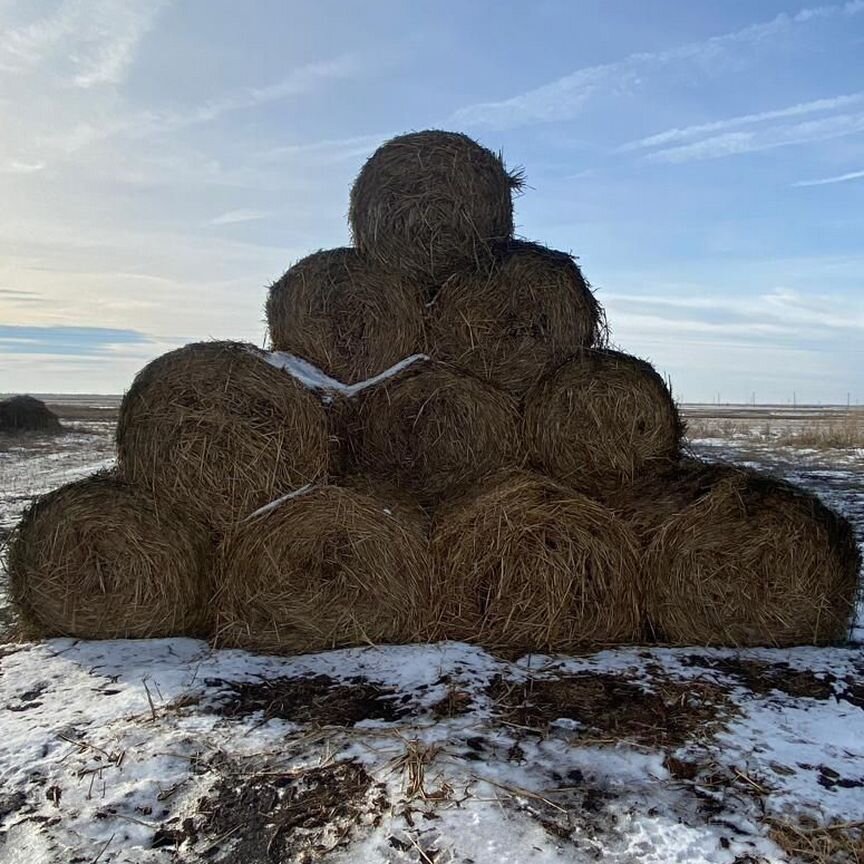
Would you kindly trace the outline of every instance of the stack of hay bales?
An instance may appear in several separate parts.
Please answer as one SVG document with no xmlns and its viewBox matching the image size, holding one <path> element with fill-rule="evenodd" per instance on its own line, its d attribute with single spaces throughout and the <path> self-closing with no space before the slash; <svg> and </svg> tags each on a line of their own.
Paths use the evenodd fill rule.
<svg viewBox="0 0 864 864">
<path fill-rule="evenodd" d="M 349 199 L 354 247 L 319 251 L 295 264 L 270 287 L 266 308 L 272 351 L 237 343 L 196 343 L 159 358 L 139 374 L 123 401 L 118 429 L 118 471 L 62 489 L 33 508 L 17 531 L 9 561 L 14 594 L 28 622 L 41 633 L 98 636 L 209 632 L 219 644 L 287 654 L 339 646 L 454 638 L 508 650 L 569 650 L 588 645 L 657 641 L 673 644 L 821 644 L 844 639 L 855 596 L 860 559 L 848 523 L 802 491 L 742 469 L 700 465 L 682 457 L 682 424 L 668 386 L 647 362 L 609 348 L 604 313 L 572 255 L 514 238 L 512 194 L 522 183 L 497 156 L 462 134 L 428 131 L 398 137 L 379 148 L 360 172 Z"/>
</svg>

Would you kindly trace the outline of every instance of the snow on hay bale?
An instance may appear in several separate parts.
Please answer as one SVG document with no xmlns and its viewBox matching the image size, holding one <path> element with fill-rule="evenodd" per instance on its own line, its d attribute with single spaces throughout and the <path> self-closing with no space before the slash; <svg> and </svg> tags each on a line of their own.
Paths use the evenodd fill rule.
<svg viewBox="0 0 864 864">
<path fill-rule="evenodd" d="M 678 456 L 683 428 L 675 403 L 664 381 L 649 363 L 616 351 L 606 350 L 584 350 L 555 370 L 529 394 L 525 405 L 524 432 L 529 458 L 533 465 L 559 480 L 584 490 L 598 492 L 630 482 L 647 469 L 660 467 Z"/>
<path fill-rule="evenodd" d="M 845 639 L 854 607 L 861 560 L 850 523 L 821 503 L 817 497 L 792 485 L 740 467 L 688 463 L 666 475 L 653 493 L 648 491 L 631 505 L 631 517 L 652 529 L 646 557 L 646 600 L 648 617 L 657 640 L 673 644 L 778 646 L 834 643 Z"/>
<path fill-rule="evenodd" d="M 328 461 L 328 436 L 325 412 L 315 395 L 290 375 L 267 362 L 268 355 L 248 344 L 228 342 L 194 343 L 160 357 L 142 369 L 121 404 L 117 435 L 119 465 L 127 479 L 151 490 L 158 502 L 179 505 L 221 531 L 276 497 L 325 475 Z"/>
<path fill-rule="evenodd" d="M 319 486 L 292 496 L 269 511 L 245 521 L 223 547 L 219 569 L 219 588 L 216 599 L 219 621 L 218 644 L 277 653 L 302 653 L 344 646 L 417 641 L 430 615 L 430 569 L 427 538 L 421 522 L 413 522 L 404 511 L 393 509 L 385 499 L 378 499 L 338 486 Z"/>
<path fill-rule="evenodd" d="M 16 433 L 21 432 L 34 432 L 53 433 L 60 432 L 62 428 L 58 418 L 42 401 L 27 395 L 17 395 L 4 400 L 0 401 L 0 432 Z"/>
<path fill-rule="evenodd" d="M 420 288 L 389 272 L 351 248 L 318 251 L 299 261 L 270 287 L 266 310 L 269 328 L 274 349 L 301 356 L 337 379 L 350 384 L 372 377 L 407 356 L 422 351 L 424 343 L 424 296 Z"/>
<path fill-rule="evenodd" d="M 174 513 L 158 511 L 147 494 L 107 472 L 76 481 L 42 497 L 28 509 L 9 542 L 8 567 L 11 598 L 19 610 L 26 635 L 63 636 L 91 639 L 160 637 L 176 635 L 202 635 L 206 632 L 210 586 L 205 574 L 210 538 Z"/>
<path fill-rule="evenodd" d="M 352 188 L 349 215 L 356 247 L 390 269 L 404 271 L 431 287 L 462 265 L 489 260 L 491 244 L 511 238 L 513 230 L 512 192 L 522 187 L 521 177 L 507 171 L 501 158 L 464 134 L 433 130 L 401 135 L 385 143 L 366 162 Z"/>
<path fill-rule="evenodd" d="M 354 471 L 367 476 L 371 482 L 408 491 L 425 505 L 433 506 L 443 498 L 464 491 L 483 475 L 516 464 L 519 450 L 517 402 L 508 394 L 446 364 L 428 360 L 418 362 L 366 392 L 357 406 L 356 427 L 350 436 Z"/>
<path fill-rule="evenodd" d="M 487 646 L 562 651 L 581 645 L 635 641 L 640 631 L 640 573 L 636 539 L 625 523 L 600 503 L 542 476 L 523 472 L 504 472 L 472 495 L 441 512 L 431 539 L 438 581 L 436 587 L 440 605 L 439 625 L 443 638 L 463 639 Z"/>
<path fill-rule="evenodd" d="M 598 345 L 605 339 L 605 322 L 602 310 L 572 256 L 532 243 L 513 241 L 503 250 L 499 259 L 489 266 L 462 269 L 448 279 L 436 297 L 431 313 L 430 342 L 434 355 L 450 361 L 515 394 L 521 396 L 544 375 L 581 349 Z"/>
</svg>

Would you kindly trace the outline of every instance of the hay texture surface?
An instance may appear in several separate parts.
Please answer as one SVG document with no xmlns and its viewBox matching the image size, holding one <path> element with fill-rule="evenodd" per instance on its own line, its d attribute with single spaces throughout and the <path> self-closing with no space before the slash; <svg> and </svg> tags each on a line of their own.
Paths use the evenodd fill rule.
<svg viewBox="0 0 864 864">
<path fill-rule="evenodd" d="M 221 644 L 268 652 L 294 654 L 344 646 L 415 641 L 429 614 L 430 572 L 427 537 L 421 525 L 390 509 L 385 502 L 349 489 L 322 485 L 288 500 L 264 516 L 250 519 L 223 548 L 219 574 L 220 587 L 217 599 L 220 619 L 219 640 Z"/>
<path fill-rule="evenodd" d="M 547 478 L 521 471 L 499 476 L 475 495 L 443 511 L 433 532 L 432 547 L 437 570 L 441 638 L 463 639 L 493 648 L 564 651 L 580 646 L 634 641 L 638 637 L 640 622 L 639 597 L 640 579 L 636 540 L 629 528 L 604 506 Z"/>
<path fill-rule="evenodd" d="M 424 360 L 366 393 L 358 406 L 356 435 L 353 435 L 355 472 L 365 475 L 372 483 L 409 492 L 425 505 L 434 506 L 442 499 L 469 489 L 481 476 L 518 463 L 519 455 L 517 403 L 508 394 L 446 364 Z"/>
<path fill-rule="evenodd" d="M 697 645 L 786 645 L 832 643 L 846 639 L 855 602 L 860 560 L 852 529 L 846 520 L 824 506 L 816 497 L 800 489 L 749 470 L 730 467 L 707 466 L 701 471 L 693 465 L 687 467 L 677 482 L 669 479 L 659 505 L 666 514 L 648 547 L 646 599 L 648 616 L 657 640 L 674 644 Z"/>
<path fill-rule="evenodd" d="M 326 474 L 328 458 L 328 431 L 323 407 L 314 395 L 286 373 L 266 364 L 263 352 L 242 343 L 216 342 L 192 344 L 156 359 L 139 373 L 121 405 L 117 436 L 119 465 L 126 478 L 151 490 L 159 504 L 177 505 L 221 531 L 274 499 Z"/>
<path fill-rule="evenodd" d="M 493 266 L 460 270 L 445 282 L 432 307 L 430 343 L 433 355 L 450 361 L 520 397 L 542 377 L 581 349 L 596 346 L 605 339 L 605 322 L 601 309 L 575 261 L 570 255 L 532 243 L 512 241 Z"/>
<path fill-rule="evenodd" d="M 28 395 L 19 395 L 0 401 L 0 432 L 14 433 L 25 432 L 34 432 L 53 433 L 60 432 L 62 428 L 58 418 L 42 401 Z"/>
<path fill-rule="evenodd" d="M 491 244 L 509 239 L 513 231 L 512 191 L 521 187 L 521 179 L 507 171 L 501 158 L 463 134 L 431 130 L 398 136 L 382 145 L 364 165 L 351 191 L 349 216 L 356 247 L 387 268 L 405 272 L 428 286 L 438 283 L 460 266 L 491 260 Z"/>
<path fill-rule="evenodd" d="M 527 397 L 524 418 L 524 434 L 531 463 L 551 476 L 574 487 L 595 493 L 631 482 L 644 472 L 664 466 L 678 455 L 683 427 L 671 395 L 664 381 L 648 363 L 620 352 L 607 350 L 588 350 L 567 361 L 538 385 Z"/>
<path fill-rule="evenodd" d="M 69 636 L 87 639 L 163 637 L 178 635 L 202 635 L 206 632 L 210 586 L 205 577 L 209 543 L 202 533 L 173 514 L 158 514 L 146 494 L 107 473 L 69 484 L 42 497 L 26 512 L 11 541 L 8 560 L 10 591 L 28 636 Z"/>
<path fill-rule="evenodd" d="M 350 384 L 370 378 L 410 355 L 422 352 L 424 345 L 424 297 L 421 289 L 398 275 L 393 275 L 353 249 L 341 248 L 317 252 L 299 261 L 271 286 L 266 308 L 267 319 L 274 349 L 299 355 L 337 379 Z"/>
</svg>

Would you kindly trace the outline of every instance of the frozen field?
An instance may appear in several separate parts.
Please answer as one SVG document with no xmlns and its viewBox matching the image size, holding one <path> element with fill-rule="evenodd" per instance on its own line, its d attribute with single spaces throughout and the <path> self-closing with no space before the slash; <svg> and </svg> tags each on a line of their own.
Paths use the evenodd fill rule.
<svg viewBox="0 0 864 864">
<path fill-rule="evenodd" d="M 141 642 L 52 642 L 0 648 L 0 862 L 243 862 L 402 862 L 470 864 L 540 862 L 683 862 L 864 861 L 864 650 L 860 647 L 785 650 L 621 649 L 577 657 L 500 658 L 461 644 L 355 649 L 284 660 L 210 648 L 200 641 L 178 639 Z M 688 410 L 699 455 L 752 463 L 810 487 L 864 528 L 864 449 L 830 446 L 838 419 L 832 412 L 773 409 L 717 410 L 708 406 Z M 78 405 L 72 433 L 53 443 L 0 444 L 0 530 L 10 528 L 31 496 L 111 463 L 111 416 Z M 820 423 L 829 424 L 830 437 L 812 434 Z"/>
</svg>

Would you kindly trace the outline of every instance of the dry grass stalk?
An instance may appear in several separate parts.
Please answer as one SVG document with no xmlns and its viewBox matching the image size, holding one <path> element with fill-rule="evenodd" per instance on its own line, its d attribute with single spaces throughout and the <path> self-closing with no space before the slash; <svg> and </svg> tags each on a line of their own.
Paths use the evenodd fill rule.
<svg viewBox="0 0 864 864">
<path fill-rule="evenodd" d="M 88 639 L 161 637 L 179 635 L 201 635 L 207 629 L 211 586 L 205 575 L 210 548 L 209 537 L 179 518 L 176 513 L 158 512 L 146 494 L 106 472 L 72 483 L 42 497 L 26 512 L 10 543 L 8 567 L 12 600 L 18 606 L 25 629 L 33 636 L 71 636 Z"/>
<path fill-rule="evenodd" d="M 608 350 L 584 350 L 562 365 L 539 384 L 528 396 L 525 407 L 524 432 L 529 458 L 533 465 L 553 477 L 578 489 L 599 493 L 631 482 L 642 473 L 665 465 L 678 455 L 683 428 L 673 399 L 664 381 L 649 363 L 619 352 Z"/>
<path fill-rule="evenodd" d="M 384 269 L 350 247 L 317 252 L 299 261 L 270 287 L 266 310 L 269 328 L 274 349 L 299 355 L 337 379 L 347 383 L 354 383 L 373 377 L 407 356 L 422 352 L 424 345 L 424 296 L 419 287 Z"/>
<path fill-rule="evenodd" d="M 437 569 L 441 637 L 471 641 L 493 648 L 566 651 L 579 645 L 635 641 L 640 623 L 639 597 L 640 573 L 636 539 L 626 525 L 604 506 L 547 478 L 521 472 L 508 472 L 494 478 L 474 495 L 440 512 L 433 534 L 432 550 Z"/>
<path fill-rule="evenodd" d="M 864 864 L 864 821 L 841 822 L 822 825 L 818 825 L 810 819 L 802 819 L 797 823 L 781 820 L 773 819 L 768 821 L 771 839 L 780 847 L 791 860 L 812 864 Z"/>
<path fill-rule="evenodd" d="M 444 498 L 467 491 L 482 475 L 517 464 L 519 453 L 517 404 L 511 396 L 474 377 L 442 363 L 427 361 L 415 364 L 399 375 L 370 390 L 359 402 L 358 427 L 353 437 L 356 471 L 366 476 L 374 484 L 408 491 L 426 505 L 433 506 Z"/>
<path fill-rule="evenodd" d="M 323 485 L 288 500 L 263 517 L 250 519 L 224 545 L 218 570 L 220 586 L 216 601 L 220 622 L 218 637 L 219 644 L 282 654 L 310 652 L 344 646 L 418 641 L 429 613 L 430 571 L 427 539 L 422 526 L 388 512 L 386 503 L 351 490 Z"/>
<path fill-rule="evenodd" d="M 448 279 L 438 294 L 432 307 L 430 342 L 434 356 L 450 361 L 520 397 L 542 377 L 581 349 L 596 346 L 606 340 L 606 330 L 603 312 L 572 256 L 532 243 L 513 241 L 503 249 L 494 264 L 480 268 L 462 269 Z"/>
<path fill-rule="evenodd" d="M 830 644 L 845 640 L 855 603 L 861 561 L 851 525 L 806 491 L 743 468 L 689 465 L 682 469 L 677 479 L 669 476 L 663 482 L 663 492 L 632 508 L 650 511 L 638 518 L 653 535 L 646 557 L 646 608 L 651 625 L 659 641 L 688 645 L 763 645 Z"/>
<path fill-rule="evenodd" d="M 326 474 L 328 459 L 328 430 L 323 407 L 315 396 L 287 374 L 265 363 L 262 352 L 241 342 L 195 343 L 164 355 L 145 367 L 136 377 L 121 406 L 117 435 L 119 466 L 129 480 L 151 490 L 158 501 L 179 506 L 221 531 L 274 499 Z"/>
<path fill-rule="evenodd" d="M 491 261 L 491 244 L 509 239 L 513 231 L 512 192 L 523 184 L 518 174 L 508 173 L 501 158 L 463 134 L 432 130 L 398 136 L 381 146 L 364 165 L 352 189 L 349 216 L 356 247 L 389 269 L 405 272 L 428 286 L 438 284 L 460 266 Z"/>
</svg>

